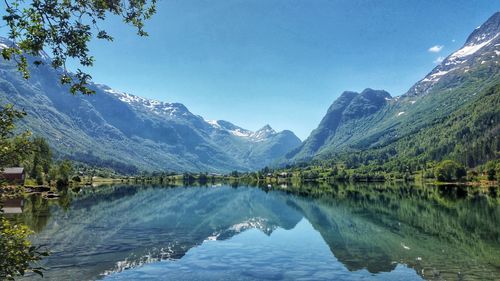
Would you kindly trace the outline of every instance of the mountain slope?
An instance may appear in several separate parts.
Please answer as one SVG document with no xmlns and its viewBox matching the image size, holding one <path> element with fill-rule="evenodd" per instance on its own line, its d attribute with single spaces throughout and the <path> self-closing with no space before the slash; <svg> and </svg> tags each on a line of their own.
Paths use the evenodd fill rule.
<svg viewBox="0 0 500 281">
<path fill-rule="evenodd" d="M 300 144 L 300 140 L 290 131 L 276 132 L 268 126 L 256 132 L 245 130 L 225 121 L 217 121 L 222 124 L 229 124 L 246 134 L 239 134 L 234 130 L 220 126 L 191 113 L 184 105 L 177 103 L 167 103 L 143 98 L 114 90 L 107 86 L 96 84 L 90 86 L 97 94 L 89 96 L 71 96 L 67 89 L 59 84 L 56 71 L 45 65 L 32 68 L 30 80 L 25 80 L 20 77 L 13 63 L 0 60 L 0 99 L 26 111 L 29 115 L 21 122 L 20 126 L 31 130 L 35 134 L 46 138 L 59 157 L 65 157 L 91 164 L 110 167 L 125 173 L 132 173 L 139 170 L 211 171 L 224 172 L 235 170 L 251 170 L 261 168 Z M 9 43 L 5 40 L 0 40 L 0 48 Z"/>
<path fill-rule="evenodd" d="M 325 116 L 320 123 L 317 129 L 313 131 L 308 139 L 297 150 L 290 153 L 286 156 L 293 155 L 298 159 L 307 159 L 322 151 L 323 149 L 331 146 L 340 147 L 349 140 L 352 134 L 349 132 L 343 132 L 346 127 L 358 127 L 375 113 L 383 107 L 391 97 L 390 94 L 384 91 L 378 91 L 370 89 L 366 89 L 361 93 L 345 91 L 329 108 Z"/>
<path fill-rule="evenodd" d="M 470 166 L 498 157 L 499 106 L 500 58 L 500 11 L 491 17 L 471 34 L 462 48 L 449 56 L 440 64 L 402 96 L 392 98 L 387 94 L 380 95 L 379 103 L 372 104 L 365 100 L 359 101 L 359 107 L 368 109 L 354 112 L 348 117 L 345 112 L 356 97 L 363 95 L 349 92 L 344 93 L 335 101 L 318 127 L 304 142 L 302 146 L 286 155 L 288 162 L 301 162 L 313 159 L 330 159 L 335 158 L 348 159 L 357 158 L 366 163 L 379 163 L 391 160 L 400 160 L 406 157 L 411 158 L 415 161 L 437 160 L 452 157 Z M 469 151 L 468 155 L 464 156 L 465 151 Z M 480 134 L 476 128 L 480 128 Z"/>
</svg>

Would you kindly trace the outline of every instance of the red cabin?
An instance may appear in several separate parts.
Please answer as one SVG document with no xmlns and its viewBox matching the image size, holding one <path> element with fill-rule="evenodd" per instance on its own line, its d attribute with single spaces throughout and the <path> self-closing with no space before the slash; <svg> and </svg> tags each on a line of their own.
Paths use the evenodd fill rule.
<svg viewBox="0 0 500 281">
<path fill-rule="evenodd" d="M 24 168 L 22 167 L 10 167 L 8 168 L 4 168 L 1 174 L 1 178 L 9 182 L 10 183 L 22 184 L 24 183 L 25 175 Z"/>
</svg>

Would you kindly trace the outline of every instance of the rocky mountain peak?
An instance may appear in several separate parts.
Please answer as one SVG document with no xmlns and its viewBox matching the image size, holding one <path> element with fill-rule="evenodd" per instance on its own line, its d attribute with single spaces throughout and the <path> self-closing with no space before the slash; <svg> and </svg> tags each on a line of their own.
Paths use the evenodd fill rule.
<svg viewBox="0 0 500 281">
<path fill-rule="evenodd" d="M 468 37 L 464 45 L 458 50 L 448 56 L 426 76 L 412 87 L 404 96 L 415 96 L 426 95 L 433 89 L 435 85 L 442 82 L 451 80 L 458 75 L 464 74 L 472 69 L 485 65 L 494 64 L 498 68 L 500 59 L 500 12 L 497 12 L 484 23 L 473 31 Z"/>
<path fill-rule="evenodd" d="M 277 133 L 276 132 L 270 125 L 269 125 L 267 124 L 258 130 L 253 134 L 252 133 L 252 138 L 256 140 L 262 140 L 267 138 Z"/>
<path fill-rule="evenodd" d="M 367 88 L 353 98 L 349 104 L 345 109 L 343 113 L 343 119 L 348 120 L 360 118 L 373 113 L 378 110 L 387 103 L 387 101 L 391 99 L 391 95 L 387 92 L 383 90 L 376 90 Z"/>
<path fill-rule="evenodd" d="M 391 98 L 391 96 L 387 91 L 383 90 L 375 90 L 370 88 L 366 88 L 359 94 L 366 97 L 374 97 Z"/>
<path fill-rule="evenodd" d="M 495 14 L 490 17 L 487 21 L 480 26 L 475 29 L 469 36 L 466 41 L 465 45 L 475 45 L 483 43 L 493 38 L 498 35 L 500 28 L 500 12 L 496 12 Z"/>
<path fill-rule="evenodd" d="M 259 132 L 268 132 L 275 133 L 275 130 L 268 124 L 267 124 L 260 129 L 256 131 L 256 133 Z"/>
</svg>

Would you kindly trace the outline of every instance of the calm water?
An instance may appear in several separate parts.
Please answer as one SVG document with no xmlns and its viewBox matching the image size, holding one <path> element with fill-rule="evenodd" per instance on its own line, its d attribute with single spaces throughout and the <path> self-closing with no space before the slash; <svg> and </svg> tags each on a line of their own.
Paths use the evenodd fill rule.
<svg viewBox="0 0 500 281">
<path fill-rule="evenodd" d="M 34 195 L 25 200 L 22 214 L 10 215 L 13 219 L 25 222 L 37 232 L 33 238 L 34 244 L 47 246 L 53 254 L 43 262 L 47 269 L 45 280 L 333 280 L 500 280 L 500 200 L 478 195 L 465 196 L 455 190 L 441 191 L 435 188 L 389 187 L 382 185 L 330 186 L 328 194 L 321 197 L 292 195 L 282 191 L 267 191 L 252 187 L 176 187 L 113 186 L 83 189 L 78 192 L 69 192 L 57 201 L 48 201 Z M 37 279 L 34 275 L 24 279 Z"/>
</svg>

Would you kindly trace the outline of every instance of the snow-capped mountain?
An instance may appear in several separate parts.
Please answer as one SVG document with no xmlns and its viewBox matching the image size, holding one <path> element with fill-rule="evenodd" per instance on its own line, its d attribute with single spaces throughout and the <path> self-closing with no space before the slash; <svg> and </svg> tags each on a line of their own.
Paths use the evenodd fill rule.
<svg viewBox="0 0 500 281">
<path fill-rule="evenodd" d="M 447 57 L 427 75 L 410 89 L 405 96 L 413 96 L 424 95 L 430 92 L 435 85 L 441 81 L 448 81 L 457 75 L 461 75 L 481 65 L 490 64 L 494 64 L 498 65 L 500 62 L 500 12 L 496 12 L 490 19 L 478 27 L 470 34 L 462 48 L 454 52 Z"/>
<path fill-rule="evenodd" d="M 427 75 L 415 84 L 404 95 L 392 97 L 387 92 L 368 89 L 360 93 L 346 91 L 338 97 L 329 108 L 320 124 L 303 143 L 300 147 L 284 156 L 291 162 L 301 162 L 313 159 L 334 159 L 356 157 L 368 151 L 372 153 L 366 162 L 372 161 L 379 165 L 385 161 L 390 161 L 399 157 L 400 163 L 409 159 L 423 159 L 425 154 L 428 161 L 439 161 L 452 155 L 457 159 L 465 157 L 463 151 L 468 151 L 468 165 L 473 166 L 497 156 L 494 147 L 484 150 L 487 151 L 474 159 L 470 151 L 478 151 L 476 144 L 489 143 L 493 145 L 498 142 L 498 119 L 500 106 L 498 96 L 500 76 L 500 12 L 497 12 L 484 23 L 473 31 L 460 49 L 452 53 Z"/>
<path fill-rule="evenodd" d="M 237 137 L 251 141 L 256 142 L 264 141 L 275 135 L 280 134 L 274 130 L 270 125 L 266 125 L 260 129 L 254 132 L 250 130 L 244 129 L 233 124 L 227 121 L 221 120 L 206 120 L 207 123 L 215 129 L 224 131 L 229 133 Z"/>
<path fill-rule="evenodd" d="M 42 58 L 46 64 L 31 69 L 31 78 L 25 81 L 19 74 L 13 62 L 0 60 L 0 98 L 26 111 L 28 115 L 20 125 L 38 135 L 44 136 L 60 158 L 65 157 L 91 164 L 110 167 L 123 172 L 135 172 L 139 169 L 152 170 L 204 171 L 227 172 L 233 170 L 252 170 L 264 167 L 300 144 L 300 140 L 290 131 L 276 132 L 267 126 L 256 132 L 249 131 L 225 121 L 206 121 L 200 116 L 192 113 L 181 103 L 170 103 L 144 98 L 100 84 L 90 85 L 97 94 L 89 96 L 74 96 L 69 94 L 67 89 L 59 84 L 57 71 L 49 67 L 49 58 Z M 2 39 L 0 47 L 10 46 L 8 40 Z"/>
<path fill-rule="evenodd" d="M 164 117 L 171 118 L 186 116 L 192 115 L 184 105 L 180 103 L 169 103 L 158 101 L 159 100 L 148 99 L 112 89 L 105 85 L 99 85 L 97 86 L 105 92 L 110 94 L 116 97 L 121 101 L 131 106 L 138 110 L 144 110 Z"/>
<path fill-rule="evenodd" d="M 229 133 L 234 136 L 242 138 L 250 139 L 253 132 L 249 130 L 244 129 L 231 123 L 227 121 L 221 120 L 206 120 L 206 121 L 213 129 L 223 131 Z"/>
<path fill-rule="evenodd" d="M 271 136 L 276 134 L 276 132 L 269 124 L 266 125 L 257 131 L 252 134 L 251 137 L 252 138 L 257 141 L 262 141 L 270 137 Z"/>
</svg>

